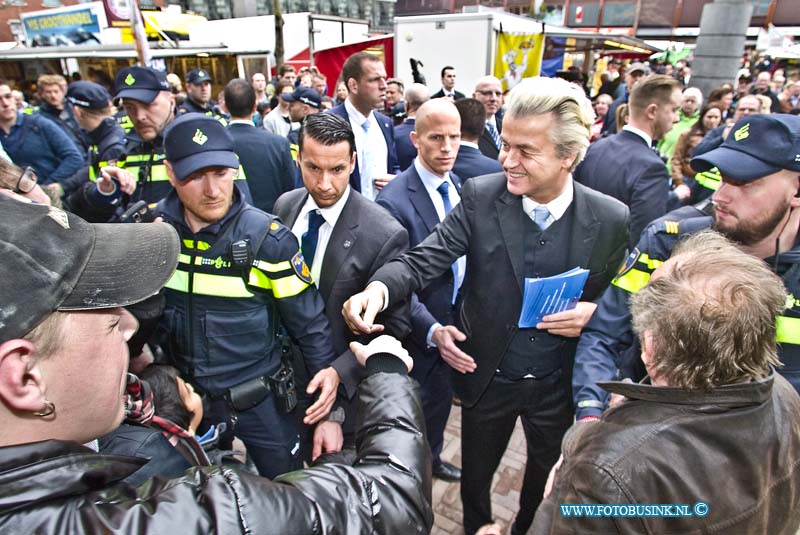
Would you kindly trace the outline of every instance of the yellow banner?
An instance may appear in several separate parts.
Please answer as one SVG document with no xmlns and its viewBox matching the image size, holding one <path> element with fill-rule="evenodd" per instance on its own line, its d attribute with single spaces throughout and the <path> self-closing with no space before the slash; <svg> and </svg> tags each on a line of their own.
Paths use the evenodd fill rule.
<svg viewBox="0 0 800 535">
<path fill-rule="evenodd" d="M 501 80 L 504 90 L 510 90 L 524 78 L 538 76 L 540 72 L 542 58 L 543 54 L 544 34 L 515 35 L 502 32 L 498 34 L 494 75 Z"/>
</svg>

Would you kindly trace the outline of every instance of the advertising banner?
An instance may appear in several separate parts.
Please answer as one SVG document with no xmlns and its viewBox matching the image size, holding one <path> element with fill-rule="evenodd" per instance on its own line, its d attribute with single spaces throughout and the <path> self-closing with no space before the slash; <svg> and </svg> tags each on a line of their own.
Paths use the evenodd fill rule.
<svg viewBox="0 0 800 535">
<path fill-rule="evenodd" d="M 107 26 L 105 13 L 102 2 L 94 2 L 89 4 L 85 4 L 25 13 L 21 14 L 20 18 L 27 41 L 30 46 L 69 46 L 85 44 L 102 44 L 101 37 L 101 30 Z"/>
<path fill-rule="evenodd" d="M 504 32 L 498 33 L 494 72 L 494 76 L 501 80 L 504 90 L 510 90 L 524 78 L 537 76 L 540 74 L 544 44 L 544 34 L 512 34 Z"/>
</svg>

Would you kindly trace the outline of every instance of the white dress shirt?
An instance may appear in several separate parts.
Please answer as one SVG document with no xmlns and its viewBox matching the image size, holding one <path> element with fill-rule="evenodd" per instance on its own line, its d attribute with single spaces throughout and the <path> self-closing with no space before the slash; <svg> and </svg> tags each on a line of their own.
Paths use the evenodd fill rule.
<svg viewBox="0 0 800 535">
<path fill-rule="evenodd" d="M 572 176 L 570 175 L 565 186 L 563 191 L 553 200 L 543 205 L 532 199 L 523 195 L 522 202 L 523 210 L 533 221 L 533 210 L 540 206 L 545 206 L 551 214 L 553 221 L 559 220 L 564 214 L 572 202 L 574 197 L 574 186 Z"/>
<path fill-rule="evenodd" d="M 313 197 L 309 194 L 306 201 L 300 211 L 291 231 L 297 238 L 299 243 L 302 243 L 302 237 L 308 230 L 310 212 L 318 210 L 325 221 L 319 228 L 317 244 L 314 257 L 311 261 L 311 276 L 318 289 L 324 256 L 333 230 L 349 197 L 351 187 L 348 185 L 343 195 L 334 205 L 324 208 L 319 208 Z"/>
<path fill-rule="evenodd" d="M 371 172 L 369 176 L 373 177 L 387 174 L 388 149 L 384 135 L 372 110 L 367 118 L 354 107 L 348 98 L 344 103 L 355 138 L 360 176 L 362 177 L 361 192 L 366 198 L 374 199 L 376 193 L 373 182 L 367 184 L 364 179 L 365 175 L 363 164 L 368 160 L 364 155 L 365 150 L 369 150 L 369 161 L 371 165 Z M 363 124 L 369 120 L 369 127 L 367 132 L 364 131 Z"/>
</svg>

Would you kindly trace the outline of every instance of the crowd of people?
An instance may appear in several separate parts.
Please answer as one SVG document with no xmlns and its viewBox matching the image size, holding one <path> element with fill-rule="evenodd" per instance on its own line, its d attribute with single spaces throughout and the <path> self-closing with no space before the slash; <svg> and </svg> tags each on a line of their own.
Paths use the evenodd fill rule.
<svg viewBox="0 0 800 535">
<path fill-rule="evenodd" d="M 228 533 L 429 533 L 432 527 L 431 478 L 459 483 L 466 534 L 500 535 L 491 507 L 492 480 L 520 419 L 528 452 L 512 534 L 724 532 L 795 534 L 800 522 L 800 83 L 764 61 L 707 95 L 691 85 L 691 67 L 610 61 L 596 96 L 562 77 L 524 79 L 508 93 L 493 75 L 479 78 L 471 92 L 457 90 L 457 67 L 442 65 L 440 89 L 389 77 L 381 58 L 363 51 L 348 57 L 335 84 L 315 69 L 280 68 L 270 81 L 263 73 L 229 81 L 214 101 L 212 73 L 199 67 L 180 77 L 140 65 L 120 69 L 111 85 L 48 74 L 38 78 L 38 103 L 28 104 L 9 83 L 0 82 L 0 245 L 5 276 L 0 288 L 0 468 L 6 499 L 0 502 L 0 532 L 51 533 L 194 531 Z M 586 283 L 570 308 L 544 314 L 532 328 L 521 321 L 530 281 L 565 274 L 578 267 L 587 271 Z M 454 402 L 461 405 L 461 467 L 442 457 L 445 429 Z M 687 514 L 649 514 L 644 506 L 704 503 Z M 617 506 L 613 513 L 572 512 L 565 505 Z"/>
</svg>

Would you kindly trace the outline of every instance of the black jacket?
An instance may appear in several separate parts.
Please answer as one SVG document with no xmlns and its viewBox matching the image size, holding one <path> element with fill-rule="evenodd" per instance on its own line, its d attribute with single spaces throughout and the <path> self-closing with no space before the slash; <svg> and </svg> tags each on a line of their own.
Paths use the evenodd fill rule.
<svg viewBox="0 0 800 535">
<path fill-rule="evenodd" d="M 392 357 L 375 356 L 367 363 L 369 376 L 362 384 L 359 391 L 363 412 L 359 418 L 358 455 L 354 465 L 325 464 L 281 476 L 274 481 L 220 467 L 189 469 L 182 478 L 171 480 L 157 478 L 137 489 L 119 482 L 140 467 L 141 460 L 124 457 L 99 455 L 79 444 L 54 440 L 0 448 L 0 533 L 75 534 L 101 533 L 204 534 L 208 533 L 270 535 L 337 534 L 427 534 L 432 526 L 430 455 L 423 431 L 423 417 L 416 384 L 409 378 L 397 373 L 379 373 L 394 367 L 378 360 L 398 361 Z"/>
</svg>

